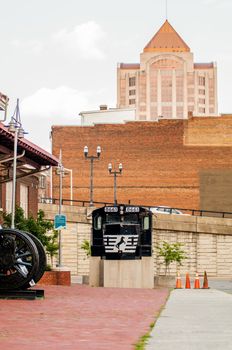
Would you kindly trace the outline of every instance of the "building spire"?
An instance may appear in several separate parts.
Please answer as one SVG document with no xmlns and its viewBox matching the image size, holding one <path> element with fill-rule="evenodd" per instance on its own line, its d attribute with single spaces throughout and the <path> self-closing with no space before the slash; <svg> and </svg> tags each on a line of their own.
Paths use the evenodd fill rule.
<svg viewBox="0 0 232 350">
<path fill-rule="evenodd" d="M 164 0 L 166 1 L 165 15 L 166 20 L 168 20 L 168 0 Z"/>
<path fill-rule="evenodd" d="M 180 36 L 171 25 L 167 20 L 166 20 L 159 30 L 158 31 L 149 42 L 144 49 L 144 52 L 152 52 L 150 51 L 157 52 L 190 52 L 190 49 Z"/>
</svg>

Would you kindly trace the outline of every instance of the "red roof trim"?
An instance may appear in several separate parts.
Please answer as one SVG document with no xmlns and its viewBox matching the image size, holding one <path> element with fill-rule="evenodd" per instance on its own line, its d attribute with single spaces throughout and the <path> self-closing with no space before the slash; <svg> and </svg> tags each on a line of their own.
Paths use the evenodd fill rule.
<svg viewBox="0 0 232 350">
<path fill-rule="evenodd" d="M 44 160 L 45 158 L 48 162 L 47 166 L 48 165 L 57 166 L 59 161 L 57 158 L 48 152 L 44 150 L 38 146 L 26 139 L 18 139 L 18 145 L 23 148 L 23 149 L 33 153 Z M 9 140 L 13 142 L 14 140 L 14 135 L 8 131 L 6 127 L 2 124 L 0 122 L 0 136 L 1 134 L 3 135 Z"/>
<path fill-rule="evenodd" d="M 138 63 L 121 63 L 120 65 L 120 69 L 140 69 L 140 64 Z"/>
<path fill-rule="evenodd" d="M 214 63 L 212 62 L 208 63 L 194 63 L 194 68 L 197 69 L 209 69 L 214 67 Z"/>
</svg>

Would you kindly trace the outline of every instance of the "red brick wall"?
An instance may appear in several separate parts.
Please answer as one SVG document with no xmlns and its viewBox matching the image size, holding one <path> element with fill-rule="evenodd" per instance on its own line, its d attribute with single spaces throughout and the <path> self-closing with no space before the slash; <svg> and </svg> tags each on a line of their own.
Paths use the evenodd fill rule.
<svg viewBox="0 0 232 350">
<path fill-rule="evenodd" d="M 109 162 L 115 163 L 117 167 L 119 162 L 123 162 L 123 171 L 122 176 L 117 178 L 118 192 L 118 202 L 125 203 L 131 199 L 131 203 L 149 205 L 168 205 L 181 208 L 199 208 L 199 173 L 203 170 L 227 169 L 232 167 L 232 139 L 222 146 L 222 141 L 226 138 L 222 134 L 226 131 L 226 135 L 232 134 L 232 117 L 222 118 L 194 118 L 188 121 L 176 120 L 164 120 L 157 122 L 131 122 L 124 125 L 120 124 L 114 124 L 97 125 L 93 127 L 63 126 L 52 127 L 53 143 L 53 154 L 58 156 L 60 147 L 62 147 L 63 160 L 64 166 L 73 170 L 74 199 L 89 200 L 89 180 L 90 162 L 84 159 L 83 146 L 88 145 L 90 155 L 95 154 L 97 145 L 102 146 L 102 154 L 99 161 L 94 161 L 94 201 L 113 201 L 113 176 L 109 176 L 107 168 Z M 64 180 L 63 198 L 69 198 L 70 194 L 69 186 L 69 175 Z M 58 183 L 58 176 L 54 175 L 54 197 L 59 198 Z"/>
</svg>

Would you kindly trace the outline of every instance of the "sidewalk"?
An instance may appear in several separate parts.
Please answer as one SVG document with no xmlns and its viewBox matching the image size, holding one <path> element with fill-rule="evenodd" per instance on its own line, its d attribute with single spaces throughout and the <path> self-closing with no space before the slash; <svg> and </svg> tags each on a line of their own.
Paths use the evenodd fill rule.
<svg viewBox="0 0 232 350">
<path fill-rule="evenodd" d="M 147 350 L 205 350 L 227 350 L 232 349 L 232 295 L 213 289 L 202 290 L 186 289 L 181 290 L 173 290 L 165 307 L 155 325 L 151 333 L 151 337 L 148 342 L 145 348 Z"/>
</svg>

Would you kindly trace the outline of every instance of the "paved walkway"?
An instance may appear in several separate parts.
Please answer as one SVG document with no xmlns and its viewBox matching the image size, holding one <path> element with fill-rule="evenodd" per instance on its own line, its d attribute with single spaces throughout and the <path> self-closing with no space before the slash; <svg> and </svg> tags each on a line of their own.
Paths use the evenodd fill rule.
<svg viewBox="0 0 232 350">
<path fill-rule="evenodd" d="M 165 304 L 169 291 L 165 289 L 150 290 L 146 289 L 93 288 L 82 285 L 74 285 L 70 287 L 54 286 L 45 286 L 45 299 L 32 301 L 20 300 L 0 300 L 0 350 L 102 350 L 132 350 L 139 339 L 143 335 L 149 330 L 149 326 L 158 314 L 160 309 Z"/>
<path fill-rule="evenodd" d="M 173 290 L 169 299 L 151 334 L 151 336 L 145 349 L 148 350 L 198 350 L 228 350 L 232 349 L 232 295 L 214 289 L 202 290 L 184 290 Z"/>
</svg>

